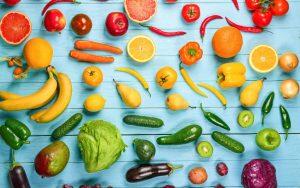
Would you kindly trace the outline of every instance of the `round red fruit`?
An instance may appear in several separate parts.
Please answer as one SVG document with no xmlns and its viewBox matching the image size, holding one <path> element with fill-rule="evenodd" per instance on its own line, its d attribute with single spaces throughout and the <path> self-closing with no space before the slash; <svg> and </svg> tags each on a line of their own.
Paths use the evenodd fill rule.
<svg viewBox="0 0 300 188">
<path fill-rule="evenodd" d="M 188 5 L 184 5 L 184 7 L 182 9 L 182 16 L 184 20 L 188 23 L 190 23 L 194 22 L 200 18 L 200 7 L 196 4 L 186 4 Z"/>
<path fill-rule="evenodd" d="M 248 10 L 253 11 L 262 7 L 261 6 L 260 0 L 245 0 L 246 6 Z"/>
<path fill-rule="evenodd" d="M 289 3 L 285 0 L 274 0 L 270 7 L 270 9 L 273 15 L 276 16 L 282 16 L 286 14 L 289 10 Z"/>
<path fill-rule="evenodd" d="M 87 15 L 83 14 L 78 14 L 74 16 L 71 22 L 71 27 L 76 34 L 80 36 L 86 35 L 87 34 L 91 31 L 92 27 L 92 22 L 90 18 Z"/>
<path fill-rule="evenodd" d="M 127 32 L 128 28 L 128 20 L 125 14 L 121 12 L 113 12 L 109 14 L 106 19 L 106 27 L 109 33 L 113 36 L 121 36 L 125 34 Z"/>
<path fill-rule="evenodd" d="M 65 27 L 66 25 L 66 21 L 65 17 L 61 11 L 57 9 L 51 9 L 46 12 L 44 20 L 44 25 L 47 31 L 52 32 L 58 32 L 62 31 Z"/>
<path fill-rule="evenodd" d="M 21 1 L 19 0 L 3 0 L 5 3 L 6 4 L 9 6 L 13 6 L 19 3 Z"/>
<path fill-rule="evenodd" d="M 262 28 L 267 26 L 271 23 L 272 19 L 272 14 L 270 10 L 264 9 L 260 8 L 262 9 L 258 9 L 253 12 L 252 17 L 253 22 L 256 26 L 261 27 L 262 27 Z"/>
</svg>

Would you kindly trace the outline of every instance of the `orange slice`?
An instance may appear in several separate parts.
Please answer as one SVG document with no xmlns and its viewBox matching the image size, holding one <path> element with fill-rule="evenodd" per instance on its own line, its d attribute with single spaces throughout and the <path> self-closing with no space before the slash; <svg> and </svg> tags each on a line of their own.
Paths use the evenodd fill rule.
<svg viewBox="0 0 300 188">
<path fill-rule="evenodd" d="M 267 45 L 260 45 L 258 46 L 257 46 L 253 49 L 252 50 L 249 57 L 249 62 L 251 67 L 257 72 L 262 73 L 266 73 L 270 72 L 275 69 L 278 64 L 278 56 L 276 50 L 271 47 Z"/>
<path fill-rule="evenodd" d="M 140 35 L 133 38 L 128 42 L 127 47 L 127 51 L 130 57 L 134 60 L 140 63 L 144 63 L 149 61 L 154 57 L 156 49 L 155 45 L 152 39 L 146 36 Z"/>
</svg>

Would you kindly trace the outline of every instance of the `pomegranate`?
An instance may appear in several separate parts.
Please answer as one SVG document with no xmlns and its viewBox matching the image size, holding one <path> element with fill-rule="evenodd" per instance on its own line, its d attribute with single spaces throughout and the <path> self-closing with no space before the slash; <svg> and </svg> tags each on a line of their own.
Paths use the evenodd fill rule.
<svg viewBox="0 0 300 188">
<path fill-rule="evenodd" d="M 61 11 L 57 9 L 51 9 L 46 12 L 44 20 L 44 25 L 47 31 L 52 32 L 58 32 L 62 31 L 65 27 L 66 25 L 66 21 L 65 17 Z"/>
<path fill-rule="evenodd" d="M 13 6 L 19 3 L 21 1 L 19 0 L 2 0 L 9 6 Z"/>
<path fill-rule="evenodd" d="M 127 32 L 128 28 L 128 20 L 125 14 L 121 12 L 113 12 L 109 14 L 106 19 L 106 27 L 109 33 L 113 36 L 121 36 L 125 34 Z"/>
</svg>

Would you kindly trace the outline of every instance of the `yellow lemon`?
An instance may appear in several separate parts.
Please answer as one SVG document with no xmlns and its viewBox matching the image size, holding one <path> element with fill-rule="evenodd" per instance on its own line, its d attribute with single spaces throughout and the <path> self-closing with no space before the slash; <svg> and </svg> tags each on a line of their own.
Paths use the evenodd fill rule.
<svg viewBox="0 0 300 188">
<path fill-rule="evenodd" d="M 103 109 L 105 105 L 106 101 L 101 95 L 97 94 L 93 94 L 89 96 L 88 96 L 84 103 L 84 107 L 87 111 L 92 112 L 97 112 Z"/>
<path fill-rule="evenodd" d="M 257 46 L 253 49 L 252 50 L 249 57 L 249 62 L 251 67 L 257 72 L 262 73 L 266 73 L 270 72 L 275 69 L 278 64 L 278 56 L 276 51 L 272 47 L 265 45 L 260 45 L 258 46 Z"/>
<path fill-rule="evenodd" d="M 140 63 L 144 63 L 149 61 L 154 57 L 156 50 L 155 44 L 154 43 L 152 39 L 146 36 L 140 35 L 133 38 L 128 42 L 127 47 L 127 51 L 130 57 L 134 60 Z"/>
</svg>

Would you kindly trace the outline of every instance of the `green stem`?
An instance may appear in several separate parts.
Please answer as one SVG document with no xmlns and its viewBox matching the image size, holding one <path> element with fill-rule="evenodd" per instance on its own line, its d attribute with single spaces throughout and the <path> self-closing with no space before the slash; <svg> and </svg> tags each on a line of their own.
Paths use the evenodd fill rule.
<svg viewBox="0 0 300 188">
<path fill-rule="evenodd" d="M 151 99 L 151 94 L 149 90 L 150 89 L 146 89 L 146 90 L 150 97 Z"/>
<path fill-rule="evenodd" d="M 288 129 L 285 129 L 285 140 L 287 140 L 288 136 Z"/>
<path fill-rule="evenodd" d="M 176 165 L 168 164 L 168 165 L 172 170 L 170 173 L 170 174 L 179 169 L 183 168 L 183 165 Z"/>
<path fill-rule="evenodd" d="M 263 114 L 262 119 L 262 126 L 264 126 L 265 114 Z"/>
</svg>

